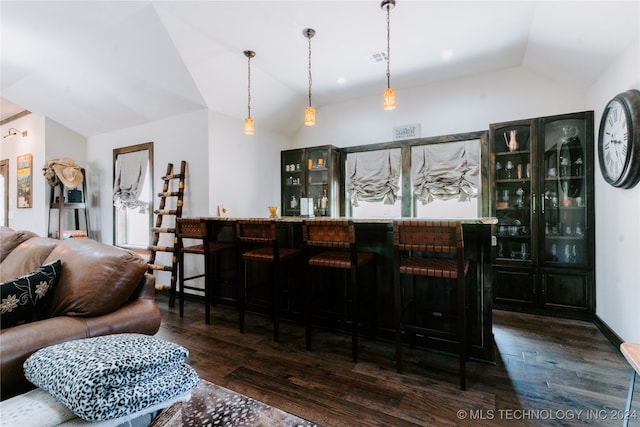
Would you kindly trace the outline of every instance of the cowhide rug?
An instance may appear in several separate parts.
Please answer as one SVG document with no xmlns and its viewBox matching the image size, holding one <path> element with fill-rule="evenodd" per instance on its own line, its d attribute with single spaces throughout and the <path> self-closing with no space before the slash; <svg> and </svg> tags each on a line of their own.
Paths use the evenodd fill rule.
<svg viewBox="0 0 640 427">
<path fill-rule="evenodd" d="M 201 380 L 199 385 L 193 390 L 190 401 L 181 404 L 181 408 L 172 415 L 170 410 L 160 416 L 165 418 L 164 423 L 152 423 L 153 426 L 160 425 L 170 427 L 195 427 L 240 426 L 244 427 L 259 426 L 305 427 L 316 426 L 315 424 L 276 408 L 207 381 Z"/>
</svg>

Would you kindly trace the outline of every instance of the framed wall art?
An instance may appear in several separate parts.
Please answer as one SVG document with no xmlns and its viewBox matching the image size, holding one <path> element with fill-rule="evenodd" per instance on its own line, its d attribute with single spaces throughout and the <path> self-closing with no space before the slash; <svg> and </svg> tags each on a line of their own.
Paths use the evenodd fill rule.
<svg viewBox="0 0 640 427">
<path fill-rule="evenodd" d="M 17 157 L 17 208 L 32 208 L 32 154 L 26 154 Z"/>
</svg>

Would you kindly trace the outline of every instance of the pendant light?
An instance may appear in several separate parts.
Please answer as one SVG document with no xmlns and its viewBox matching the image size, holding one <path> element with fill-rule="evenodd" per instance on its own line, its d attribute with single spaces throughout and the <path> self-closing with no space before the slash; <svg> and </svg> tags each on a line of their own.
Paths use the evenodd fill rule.
<svg viewBox="0 0 640 427">
<path fill-rule="evenodd" d="M 311 103 L 311 88 L 312 84 L 311 65 L 311 39 L 315 34 L 315 30 L 308 28 L 303 30 L 303 34 L 308 40 L 308 93 L 308 105 L 305 109 L 304 118 L 304 122 L 305 126 L 311 126 L 315 125 L 315 110 Z"/>
<path fill-rule="evenodd" d="M 248 116 L 244 122 L 244 133 L 248 135 L 254 135 L 254 121 L 251 117 L 251 66 L 250 64 L 251 58 L 255 57 L 255 52 L 250 50 L 245 50 L 244 54 L 248 59 Z"/>
<path fill-rule="evenodd" d="M 394 0 L 383 0 L 380 5 L 383 10 L 386 10 L 387 34 L 387 54 L 386 61 L 387 67 L 386 71 L 387 83 L 387 87 L 384 91 L 383 96 L 383 102 L 384 110 L 394 110 L 396 107 L 396 101 L 395 90 L 390 85 L 390 10 L 395 7 L 396 1 Z"/>
</svg>

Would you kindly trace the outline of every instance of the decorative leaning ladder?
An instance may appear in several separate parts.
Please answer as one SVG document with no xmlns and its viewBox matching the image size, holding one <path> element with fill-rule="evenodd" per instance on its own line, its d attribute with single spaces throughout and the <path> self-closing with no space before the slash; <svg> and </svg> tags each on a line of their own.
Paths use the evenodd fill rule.
<svg viewBox="0 0 640 427">
<path fill-rule="evenodd" d="M 171 272 L 170 287 L 159 284 L 155 286 L 157 290 L 163 290 L 170 289 L 169 307 L 173 307 L 175 303 L 176 287 L 177 255 L 176 252 L 177 242 L 175 222 L 182 214 L 185 181 L 186 161 L 181 161 L 180 173 L 176 174 L 173 173 L 173 164 L 169 162 L 165 175 L 161 178 L 164 182 L 162 192 L 158 193 L 160 199 L 159 208 L 153 212 L 156 216 L 155 226 L 152 230 L 153 234 L 152 243 L 150 247 L 150 257 L 148 263 L 148 272 L 159 271 L 166 271 Z M 165 252 L 172 253 L 171 261 L 171 265 L 165 265 L 157 263 L 156 256 L 158 252 Z M 159 243 L 161 234 L 170 234 L 174 246 L 160 246 Z M 166 209 L 167 198 L 176 197 L 175 209 Z M 173 226 L 167 227 L 164 224 L 165 217 L 173 218 Z M 178 180 L 178 187 L 177 192 L 173 190 L 171 183 Z"/>
</svg>

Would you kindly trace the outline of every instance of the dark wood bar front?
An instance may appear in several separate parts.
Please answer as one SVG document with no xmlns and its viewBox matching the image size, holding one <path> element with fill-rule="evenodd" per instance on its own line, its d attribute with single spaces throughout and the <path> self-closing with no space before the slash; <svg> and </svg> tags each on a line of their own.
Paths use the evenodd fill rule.
<svg viewBox="0 0 640 427">
<path fill-rule="evenodd" d="M 489 362 L 494 362 L 494 350 L 492 330 L 492 284 L 491 251 L 492 228 L 496 218 L 481 218 L 477 219 L 462 219 L 465 249 L 465 256 L 470 262 L 467 287 L 469 304 L 467 313 L 471 342 L 470 357 Z M 374 295 L 362 295 L 371 303 L 363 305 L 360 318 L 373 324 L 363 325 L 362 332 L 386 340 L 392 345 L 394 330 L 393 251 L 392 239 L 393 224 L 391 219 L 354 219 L 358 250 L 374 252 L 376 256 L 376 290 L 363 286 L 362 291 Z M 236 257 L 224 255 L 219 267 L 223 280 L 218 292 L 223 303 L 234 304 L 237 299 L 236 270 Z M 302 248 L 302 217 L 285 217 L 276 219 L 280 243 L 291 247 Z M 210 235 L 217 241 L 235 242 L 235 218 L 206 217 Z M 427 296 L 435 307 L 455 307 L 455 296 L 447 285 L 439 286 Z M 455 343 L 440 339 L 418 338 L 415 345 L 455 353 Z M 294 294 L 293 299 L 284 306 L 284 319 L 299 320 L 303 300 Z M 290 281 L 301 290 L 304 285 L 304 271 L 293 269 L 289 273 Z M 447 329 L 451 327 L 444 316 L 439 324 L 431 326 Z M 331 326 L 341 328 L 340 324 Z"/>
</svg>

